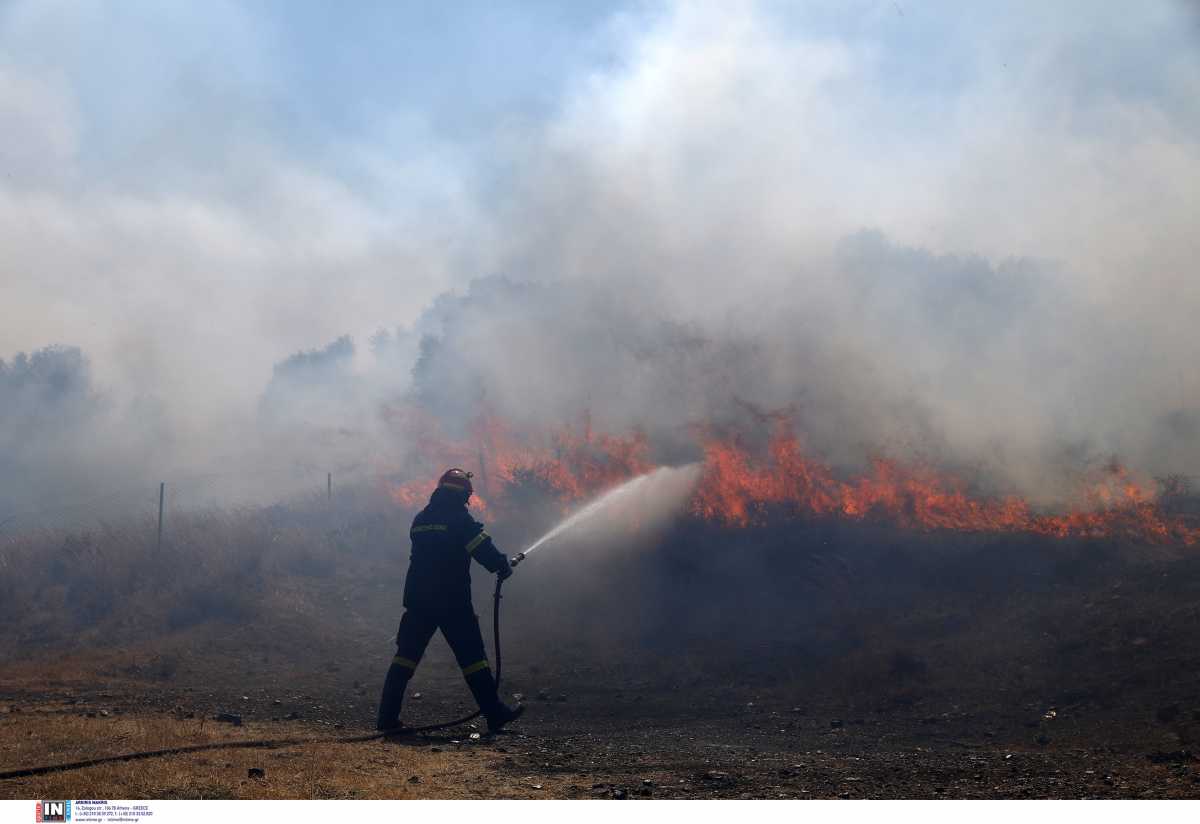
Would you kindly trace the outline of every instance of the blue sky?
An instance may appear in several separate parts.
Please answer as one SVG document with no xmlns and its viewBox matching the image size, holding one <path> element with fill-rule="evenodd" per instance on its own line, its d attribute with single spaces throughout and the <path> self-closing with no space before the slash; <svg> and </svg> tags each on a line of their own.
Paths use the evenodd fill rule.
<svg viewBox="0 0 1200 824">
<path fill-rule="evenodd" d="M 149 162 L 163 173 L 211 172 L 241 140 L 269 139 L 309 163 L 339 166 L 339 148 L 347 142 L 440 141 L 464 145 L 482 154 L 499 129 L 554 118 L 579 79 L 627 62 L 630 42 L 672 14 L 671 4 L 595 2 L 474 2 L 455 4 L 362 2 L 344 5 L 276 0 L 256 3 L 70 2 L 10 0 L 0 8 L 6 67 L 53 81 L 68 98 L 74 114 L 82 182 L 134 183 Z M 1191 77 L 1180 77 L 1180 60 L 1195 68 L 1198 28 L 1183 2 L 1142 3 L 1135 11 L 1123 3 L 979 4 L 870 2 L 760 3 L 757 14 L 782 37 L 842 45 L 864 58 L 865 80 L 890 102 L 884 114 L 893 128 L 924 130 L 964 94 L 994 81 L 996 73 L 1020 73 L 1031 57 L 1061 62 L 1059 81 L 1074 102 L 1106 96 L 1149 103 L 1197 128 Z M 396 134 L 397 119 L 420 122 L 419 134 Z"/>
<path fill-rule="evenodd" d="M 167 166 L 204 168 L 239 141 L 269 136 L 289 151 L 318 162 L 340 142 L 377 139 L 397 115 L 421 119 L 435 139 L 469 143 L 483 142 L 502 120 L 544 118 L 552 114 L 570 77 L 613 56 L 602 42 L 602 27 L 620 8 L 610 3 L 472 3 L 456 6 L 364 2 L 345 5 L 312 2 L 208 3 L 90 3 L 18 2 L 5 8 L 4 45 L 9 61 L 23 70 L 60 79 L 67 87 L 79 114 L 81 160 L 95 179 L 116 178 L 147 159 L 137 150 L 149 148 Z"/>
</svg>

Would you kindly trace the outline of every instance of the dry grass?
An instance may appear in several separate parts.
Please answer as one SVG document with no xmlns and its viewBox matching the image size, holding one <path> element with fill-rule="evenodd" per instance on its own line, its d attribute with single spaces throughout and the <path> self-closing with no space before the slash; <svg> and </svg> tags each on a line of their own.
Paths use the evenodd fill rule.
<svg viewBox="0 0 1200 824">
<path fill-rule="evenodd" d="M 407 514 L 390 509 L 370 513 L 335 511 L 301 506 L 186 514 L 173 517 L 161 550 L 155 545 L 153 524 L 134 521 L 116 522 L 81 531 L 51 530 L 0 537 L 0 618 L 7 630 L 0 639 L 0 652 L 11 658 L 43 653 L 47 649 L 84 649 L 97 645 L 109 647 L 184 634 L 201 625 L 224 624 L 236 629 L 261 625 L 264 630 L 283 620 L 296 629 L 328 615 L 329 590 L 349 581 L 379 580 L 375 567 L 386 561 L 398 579 L 401 551 L 396 537 L 407 533 Z M 142 662 L 163 679 L 172 678 L 175 663 L 168 655 Z"/>
<path fill-rule="evenodd" d="M 304 799 L 515 798 L 560 797 L 568 793 L 568 776 L 522 776 L 505 769 L 505 754 L 489 744 L 463 745 L 371 741 L 351 744 L 314 744 L 270 750 L 217 750 L 143 761 L 106 764 L 70 772 L 0 782 L 0 798 L 244 799 Z M 3 718 L 0 740 L 0 769 L 77 760 L 104 755 L 225 740 L 312 736 L 313 731 L 299 724 L 248 725 L 238 728 L 207 722 L 134 715 L 98 718 L 28 712 Z M 265 778 L 248 778 L 249 768 L 265 769 Z"/>
</svg>

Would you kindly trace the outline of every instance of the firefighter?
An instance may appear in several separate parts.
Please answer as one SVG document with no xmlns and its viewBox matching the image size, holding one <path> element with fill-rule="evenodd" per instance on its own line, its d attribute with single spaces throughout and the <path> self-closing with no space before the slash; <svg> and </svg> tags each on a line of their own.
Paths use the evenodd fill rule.
<svg viewBox="0 0 1200 824">
<path fill-rule="evenodd" d="M 443 473 L 427 507 L 415 517 L 410 532 L 412 548 L 403 597 L 404 611 L 396 638 L 397 650 L 386 676 L 378 714 L 377 729 L 383 731 L 400 729 L 399 717 L 405 690 L 434 632 L 439 628 L 453 651 L 465 679 L 488 724 L 488 732 L 495 732 L 521 715 L 525 707 L 510 708 L 498 698 L 497 685 L 490 670 L 477 617 L 471 604 L 470 565 L 472 558 L 503 580 L 513 574 L 509 559 L 497 549 L 481 523 L 473 520 L 466 507 L 473 490 L 470 473 L 455 468 Z"/>
</svg>

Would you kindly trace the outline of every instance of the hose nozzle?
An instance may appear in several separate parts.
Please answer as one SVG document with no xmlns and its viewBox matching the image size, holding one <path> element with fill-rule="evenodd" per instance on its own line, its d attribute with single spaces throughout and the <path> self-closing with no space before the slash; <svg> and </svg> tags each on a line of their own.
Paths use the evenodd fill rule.
<svg viewBox="0 0 1200 824">
<path fill-rule="evenodd" d="M 525 552 L 521 552 L 517 554 L 517 555 L 510 559 L 510 566 L 515 568 L 519 563 L 525 560 L 526 556 Z"/>
</svg>

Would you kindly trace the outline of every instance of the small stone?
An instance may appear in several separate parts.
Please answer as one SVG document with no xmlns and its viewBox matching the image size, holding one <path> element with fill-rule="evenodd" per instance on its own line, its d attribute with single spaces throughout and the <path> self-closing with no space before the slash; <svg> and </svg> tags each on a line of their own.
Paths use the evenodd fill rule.
<svg viewBox="0 0 1200 824">
<path fill-rule="evenodd" d="M 256 767 L 251 767 L 247 772 L 248 778 L 255 779 L 265 779 L 265 769 Z"/>
<path fill-rule="evenodd" d="M 273 705 L 277 706 L 281 706 L 282 704 L 282 700 L 280 699 L 274 699 L 273 701 Z"/>
<path fill-rule="evenodd" d="M 440 747 L 434 746 L 430 748 L 430 752 L 435 753 L 439 753 L 443 751 L 444 750 Z"/>
<path fill-rule="evenodd" d="M 539 790 L 543 789 L 543 785 L 541 784 L 532 784 L 530 785 L 532 789 Z"/>
<path fill-rule="evenodd" d="M 293 711 L 284 716 L 284 720 L 298 720 L 302 719 L 302 715 L 297 711 Z"/>
<path fill-rule="evenodd" d="M 102 709 L 98 712 L 101 717 L 108 717 L 110 716 L 110 712 L 108 710 Z"/>
<path fill-rule="evenodd" d="M 420 700 L 423 698 L 423 694 L 419 692 L 414 692 L 412 695 L 412 699 L 416 700 Z"/>
<path fill-rule="evenodd" d="M 832 729 L 839 729 L 844 726 L 844 722 L 839 719 L 834 719 L 829 722 Z"/>
<path fill-rule="evenodd" d="M 249 701 L 249 696 L 247 695 L 242 695 L 241 698 L 242 701 Z"/>
<path fill-rule="evenodd" d="M 519 702 L 523 701 L 524 697 L 525 697 L 523 693 L 517 692 L 512 695 L 513 700 Z"/>
<path fill-rule="evenodd" d="M 474 732 L 469 735 L 470 740 L 476 741 L 481 739 L 481 734 L 477 732 Z"/>
<path fill-rule="evenodd" d="M 622 789 L 617 789 L 613 790 L 613 798 L 619 800 L 623 800 L 627 797 L 627 793 Z"/>
<path fill-rule="evenodd" d="M 408 778 L 408 783 L 420 783 L 421 780 L 419 776 L 413 775 Z"/>
</svg>

